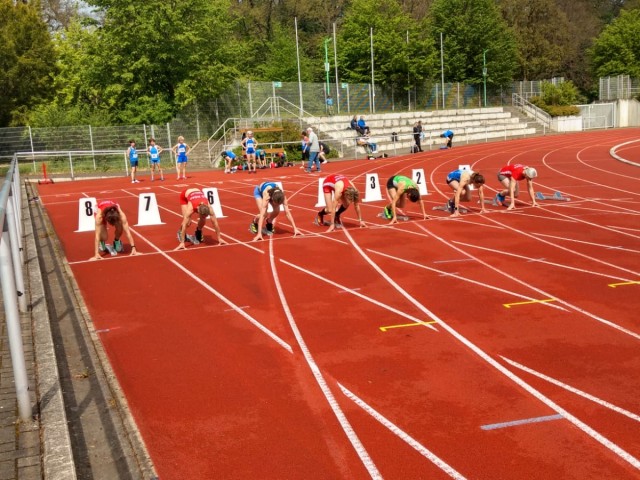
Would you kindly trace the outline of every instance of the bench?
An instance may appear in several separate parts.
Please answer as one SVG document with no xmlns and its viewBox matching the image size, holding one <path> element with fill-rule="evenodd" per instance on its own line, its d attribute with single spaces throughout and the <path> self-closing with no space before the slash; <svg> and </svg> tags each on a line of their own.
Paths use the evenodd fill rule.
<svg viewBox="0 0 640 480">
<path fill-rule="evenodd" d="M 286 152 L 285 151 L 284 148 L 266 148 L 264 149 L 265 155 L 265 157 L 268 158 L 273 161 L 276 157 L 277 158 L 278 154 L 282 154 Z"/>
<path fill-rule="evenodd" d="M 241 133 L 245 133 L 248 131 L 252 131 L 255 135 L 255 133 L 268 132 L 283 132 L 284 129 L 281 127 L 265 127 L 263 128 L 244 128 L 240 130 Z"/>
</svg>

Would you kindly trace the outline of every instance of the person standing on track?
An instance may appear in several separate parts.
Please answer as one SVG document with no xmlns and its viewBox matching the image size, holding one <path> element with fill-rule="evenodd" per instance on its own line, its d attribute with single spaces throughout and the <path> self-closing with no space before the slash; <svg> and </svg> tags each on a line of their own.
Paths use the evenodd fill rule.
<svg viewBox="0 0 640 480">
<path fill-rule="evenodd" d="M 326 233 L 333 231 L 336 228 L 342 227 L 340 216 L 348 207 L 353 202 L 359 221 L 360 227 L 367 227 L 362 218 L 359 200 L 359 192 L 348 179 L 347 177 L 341 174 L 333 174 L 324 179 L 322 186 L 326 206 L 321 209 L 316 216 L 315 223 L 320 226 L 324 226 L 324 221 L 325 215 L 329 215 L 329 228 Z"/>
<path fill-rule="evenodd" d="M 199 188 L 189 188 L 181 192 L 180 197 L 181 210 L 183 218 L 178 234 L 179 246 L 174 250 L 186 249 L 185 241 L 189 241 L 195 245 L 203 242 L 203 235 L 202 230 L 206 222 L 207 216 L 209 216 L 219 244 L 223 245 L 227 243 L 222 239 L 217 219 L 213 209 L 204 193 Z M 190 236 L 186 233 L 188 227 L 192 222 L 191 218 L 193 214 L 198 214 L 198 221 L 194 237 Z"/>
<path fill-rule="evenodd" d="M 498 179 L 504 188 L 497 193 L 494 202 L 502 207 L 505 203 L 507 193 L 510 198 L 510 204 L 507 210 L 511 210 L 515 209 L 515 199 L 519 194 L 518 182 L 524 179 L 527 181 L 527 189 L 532 202 L 532 206 L 539 206 L 536 201 L 535 194 L 533 187 L 533 179 L 537 177 L 537 172 L 535 168 L 518 164 L 504 166 L 498 173 Z"/>
<path fill-rule="evenodd" d="M 280 206 L 284 208 L 285 215 L 291 224 L 294 230 L 294 236 L 302 235 L 297 228 L 289 209 L 286 197 L 279 185 L 271 181 L 266 181 L 255 187 L 254 192 L 254 197 L 259 211 L 258 216 L 254 217 L 253 221 L 250 226 L 250 231 L 256 235 L 252 241 L 263 240 L 262 233 L 263 225 L 271 236 L 274 231 L 273 222 L 280 212 Z M 272 205 L 272 212 L 268 213 L 268 206 Z"/>
<path fill-rule="evenodd" d="M 131 172 L 131 183 L 139 183 L 136 177 L 139 159 L 138 158 L 138 153 L 135 147 L 136 143 L 132 138 L 129 142 L 129 146 L 126 153 L 128 158 L 130 162 Z"/>
<path fill-rule="evenodd" d="M 398 208 L 403 209 L 407 198 L 414 203 L 419 202 L 424 219 L 426 220 L 428 217 L 425 211 L 424 204 L 420 194 L 419 189 L 415 182 L 409 178 L 401 175 L 397 175 L 389 178 L 386 185 L 387 191 L 387 196 L 390 202 L 384 209 L 383 213 L 384 217 L 391 220 L 390 224 L 398 223 L 397 214 Z"/>
<path fill-rule="evenodd" d="M 242 142 L 243 147 L 246 149 L 247 162 L 248 166 L 248 174 L 252 173 L 256 174 L 256 151 L 258 144 L 256 140 L 254 139 L 252 131 L 246 131 L 247 135 Z"/>
<path fill-rule="evenodd" d="M 150 157 L 151 171 L 151 181 L 154 181 L 154 172 L 158 171 L 160 175 L 160 180 L 164 182 L 163 171 L 160 165 L 160 154 L 163 150 L 162 147 L 157 146 L 153 137 L 149 139 L 150 144 L 148 148 L 148 152 Z"/>
<path fill-rule="evenodd" d="M 123 246 L 120 239 L 123 233 L 127 236 L 131 247 L 131 255 L 139 255 L 137 250 L 129 227 L 127 218 L 120 206 L 116 202 L 109 200 L 102 200 L 97 203 L 95 215 L 95 249 L 94 256 L 89 260 L 98 260 L 102 259 L 101 252 L 109 251 L 112 257 L 123 251 Z M 109 224 L 115 228 L 113 245 L 107 245 L 108 233 L 107 228 Z"/>
<path fill-rule="evenodd" d="M 185 143 L 183 135 L 178 137 L 178 142 L 172 149 L 176 155 L 176 162 L 177 180 L 186 179 L 186 167 L 188 160 L 188 156 L 191 150 L 191 148 Z"/>
<path fill-rule="evenodd" d="M 447 183 L 454 192 L 454 197 L 448 201 L 447 206 L 452 217 L 456 217 L 460 216 L 459 206 L 461 201 L 469 202 L 472 196 L 471 185 L 478 189 L 481 208 L 479 213 L 487 213 L 484 204 L 484 188 L 485 180 L 483 174 L 466 169 L 458 169 L 448 174 L 446 180 Z"/>
</svg>

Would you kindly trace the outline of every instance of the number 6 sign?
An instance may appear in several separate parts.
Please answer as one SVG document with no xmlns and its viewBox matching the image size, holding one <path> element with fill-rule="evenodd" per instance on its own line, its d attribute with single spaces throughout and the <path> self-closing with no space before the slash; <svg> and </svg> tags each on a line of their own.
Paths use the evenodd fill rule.
<svg viewBox="0 0 640 480">
<path fill-rule="evenodd" d="M 217 188 L 212 187 L 202 188 L 202 191 L 207 198 L 208 202 L 212 207 L 217 218 L 225 218 L 222 212 L 221 204 L 220 202 Z"/>
</svg>

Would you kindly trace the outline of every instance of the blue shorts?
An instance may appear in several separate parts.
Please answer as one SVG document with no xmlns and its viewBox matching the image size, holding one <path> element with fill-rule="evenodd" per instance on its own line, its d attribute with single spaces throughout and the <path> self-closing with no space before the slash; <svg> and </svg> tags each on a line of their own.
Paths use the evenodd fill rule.
<svg viewBox="0 0 640 480">
<path fill-rule="evenodd" d="M 154 164 L 159 164 L 159 159 L 151 159 L 151 163 Z"/>
<path fill-rule="evenodd" d="M 138 160 L 130 160 L 130 164 L 132 168 L 134 167 L 138 167 Z"/>
<path fill-rule="evenodd" d="M 187 163 L 187 158 L 182 158 L 178 157 L 177 162 L 178 163 Z"/>
<path fill-rule="evenodd" d="M 256 186 L 254 190 L 254 198 L 257 199 L 262 199 L 262 194 L 260 193 L 259 186 Z"/>
<path fill-rule="evenodd" d="M 253 148 L 249 148 L 246 150 L 246 154 L 255 154 L 256 150 Z"/>
</svg>

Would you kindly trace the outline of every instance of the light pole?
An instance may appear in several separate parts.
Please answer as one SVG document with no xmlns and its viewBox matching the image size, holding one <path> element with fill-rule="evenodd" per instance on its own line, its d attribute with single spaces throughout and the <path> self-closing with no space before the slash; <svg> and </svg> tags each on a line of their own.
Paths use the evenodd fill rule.
<svg viewBox="0 0 640 480">
<path fill-rule="evenodd" d="M 330 66 L 328 58 L 328 43 L 332 40 L 329 38 L 324 39 L 325 61 L 326 83 L 326 92 L 327 96 L 330 96 L 330 91 L 329 76 Z"/>
<path fill-rule="evenodd" d="M 483 73 L 484 93 L 484 105 L 485 109 L 487 107 L 486 86 L 487 69 L 486 66 L 486 52 L 490 49 L 487 49 L 483 50 Z"/>
</svg>

